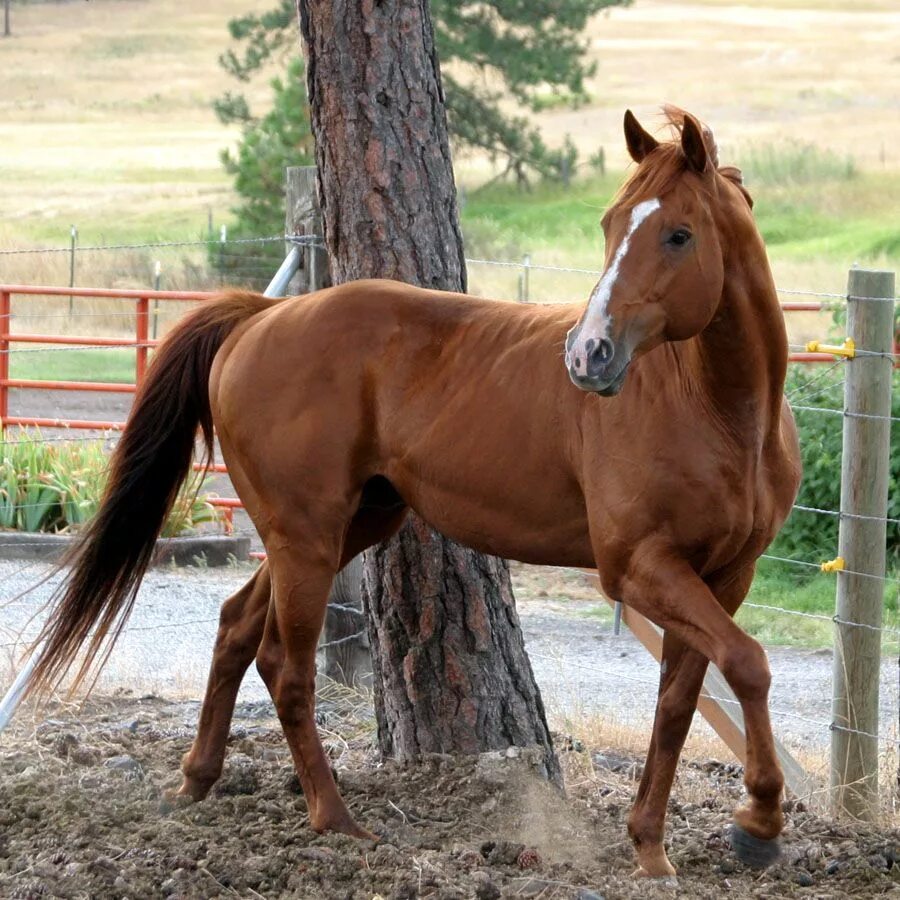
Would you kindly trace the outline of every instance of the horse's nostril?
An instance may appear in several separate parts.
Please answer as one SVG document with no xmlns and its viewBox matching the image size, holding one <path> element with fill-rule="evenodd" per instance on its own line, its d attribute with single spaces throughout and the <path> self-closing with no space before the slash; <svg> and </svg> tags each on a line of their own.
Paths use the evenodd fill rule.
<svg viewBox="0 0 900 900">
<path fill-rule="evenodd" d="M 613 356 L 614 352 L 614 344 L 609 340 L 604 338 L 600 340 L 595 344 L 593 340 L 588 342 L 587 366 L 589 375 L 599 374 L 606 367 Z"/>
</svg>

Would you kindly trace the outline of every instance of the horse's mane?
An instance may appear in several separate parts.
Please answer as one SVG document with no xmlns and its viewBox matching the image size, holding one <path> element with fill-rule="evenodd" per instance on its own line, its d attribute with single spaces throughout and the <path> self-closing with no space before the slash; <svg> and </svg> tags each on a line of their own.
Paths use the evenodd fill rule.
<svg viewBox="0 0 900 900">
<path fill-rule="evenodd" d="M 687 163 L 681 147 L 681 135 L 687 113 L 681 108 L 667 104 L 662 109 L 664 127 L 668 127 L 670 135 L 669 140 L 663 140 L 632 173 L 614 196 L 611 206 L 627 201 L 635 203 L 665 194 L 686 169 Z M 753 200 L 743 183 L 741 170 L 734 166 L 720 166 L 716 140 L 710 127 L 701 122 L 701 130 L 710 163 L 720 175 L 737 185 L 752 209 Z"/>
</svg>

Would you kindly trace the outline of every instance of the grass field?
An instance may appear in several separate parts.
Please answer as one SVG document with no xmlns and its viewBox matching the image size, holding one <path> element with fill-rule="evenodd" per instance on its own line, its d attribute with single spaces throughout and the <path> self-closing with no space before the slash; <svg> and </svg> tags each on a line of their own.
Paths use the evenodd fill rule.
<svg viewBox="0 0 900 900">
<path fill-rule="evenodd" d="M 153 3 L 96 0 L 13 6 L 13 37 L 0 41 L 0 65 L 17 76 L 6 80 L 0 99 L 3 210 L 0 247 L 64 243 L 71 223 L 78 225 L 82 243 L 195 237 L 205 233 L 210 212 L 216 225 L 227 220 L 232 191 L 219 162 L 219 151 L 235 141 L 236 131 L 218 124 L 209 105 L 212 98 L 233 85 L 218 66 L 217 58 L 229 45 L 225 23 L 236 14 L 268 8 L 271 0 L 157 0 Z M 623 108 L 632 107 L 649 123 L 661 102 L 674 101 L 697 112 L 714 126 L 726 160 L 747 155 L 748 148 L 811 143 L 842 158 L 849 156 L 870 178 L 864 191 L 837 191 L 815 221 L 795 221 L 794 229 L 819 228 L 822 218 L 834 221 L 824 234 L 801 241 L 806 247 L 785 246 L 786 260 L 821 254 L 849 256 L 872 245 L 870 230 L 887 226 L 884 197 L 897 186 L 894 180 L 879 191 L 876 174 L 900 171 L 900 125 L 893 86 L 900 75 L 900 18 L 895 0 L 838 3 L 834 0 L 748 0 L 738 5 L 715 0 L 641 0 L 598 17 L 589 28 L 590 55 L 599 67 L 589 86 L 591 102 L 578 110 L 548 109 L 535 117 L 552 142 L 568 132 L 586 157 L 602 145 L 614 171 L 625 166 L 620 124 Z M 558 260 L 565 253 L 575 265 L 597 257 L 581 244 L 579 228 L 546 231 L 533 212 L 533 250 L 542 241 Z M 461 155 L 456 162 L 460 180 L 472 190 L 492 171 L 485 159 Z M 580 190 L 567 206 L 572 221 L 595 223 Z M 263 77 L 246 88 L 258 109 L 265 103 L 269 89 Z M 511 206 L 531 206 L 532 196 L 509 196 Z M 797 272 L 816 273 L 806 262 Z M 842 234 L 835 223 L 848 221 Z"/>
</svg>

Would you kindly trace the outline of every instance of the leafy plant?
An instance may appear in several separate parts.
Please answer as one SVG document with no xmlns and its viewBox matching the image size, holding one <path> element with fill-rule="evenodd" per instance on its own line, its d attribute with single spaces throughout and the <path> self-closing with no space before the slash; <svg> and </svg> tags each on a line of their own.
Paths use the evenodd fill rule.
<svg viewBox="0 0 900 900">
<path fill-rule="evenodd" d="M 813 508 L 838 511 L 840 506 L 842 439 L 842 421 L 840 417 L 806 410 L 799 410 L 795 412 L 799 434 L 804 474 L 796 504 Z M 825 560 L 837 556 L 839 519 L 834 516 L 795 510 L 773 544 L 772 553 L 807 560 Z M 789 372 L 786 393 L 795 405 L 819 408 L 841 409 L 843 401 L 841 371 L 812 373 L 809 366 L 793 366 Z M 900 519 L 900 454 L 893 453 L 890 461 L 888 518 Z M 887 535 L 888 567 L 900 567 L 900 525 L 888 522 Z M 900 374 L 894 373 L 892 415 L 900 418 Z M 897 448 L 900 435 L 900 422 L 891 424 L 892 433 L 891 446 Z"/>
<path fill-rule="evenodd" d="M 42 443 L 38 432 L 23 432 L 10 440 L 0 439 L 0 527 L 30 532 L 58 532 L 75 531 L 89 521 L 99 507 L 108 479 L 108 460 L 101 441 L 56 444 Z M 223 521 L 221 514 L 209 501 L 211 494 L 200 494 L 203 484 L 195 479 L 181 490 L 161 533 L 168 537 L 195 531 L 206 525 L 217 525 Z"/>
</svg>

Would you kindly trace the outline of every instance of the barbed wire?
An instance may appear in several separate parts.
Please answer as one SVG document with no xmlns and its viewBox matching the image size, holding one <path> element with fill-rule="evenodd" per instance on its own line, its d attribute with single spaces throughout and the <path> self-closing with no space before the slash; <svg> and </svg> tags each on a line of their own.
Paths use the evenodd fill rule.
<svg viewBox="0 0 900 900">
<path fill-rule="evenodd" d="M 880 415 L 876 414 L 853 412 L 826 407 L 818 407 L 790 404 L 793 410 L 837 415 L 842 417 L 868 419 L 895 422 L 900 422 L 900 417 Z"/>
<path fill-rule="evenodd" d="M 795 503 L 791 508 L 800 511 L 827 515 L 833 517 L 859 520 L 866 521 L 879 521 L 894 524 L 900 524 L 900 519 L 884 516 L 877 516 L 845 512 L 801 505 Z"/>
</svg>

